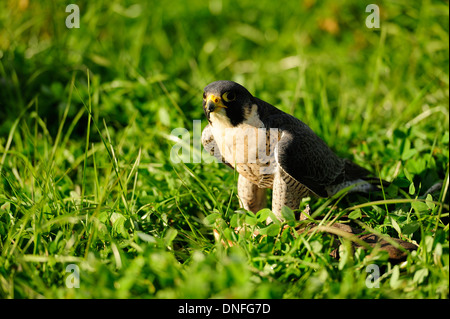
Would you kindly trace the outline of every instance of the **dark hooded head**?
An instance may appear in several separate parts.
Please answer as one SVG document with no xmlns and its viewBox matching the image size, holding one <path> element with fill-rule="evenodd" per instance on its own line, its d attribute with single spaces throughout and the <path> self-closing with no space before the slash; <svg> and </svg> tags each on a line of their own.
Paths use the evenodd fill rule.
<svg viewBox="0 0 450 319">
<path fill-rule="evenodd" d="M 211 83 L 205 87 L 203 95 L 203 107 L 205 114 L 211 123 L 211 115 L 213 113 L 219 117 L 227 118 L 232 126 L 236 126 L 242 123 L 246 120 L 246 116 L 254 103 L 254 98 L 248 91 L 248 90 L 241 85 L 232 81 L 227 81 L 224 80 Z"/>
</svg>

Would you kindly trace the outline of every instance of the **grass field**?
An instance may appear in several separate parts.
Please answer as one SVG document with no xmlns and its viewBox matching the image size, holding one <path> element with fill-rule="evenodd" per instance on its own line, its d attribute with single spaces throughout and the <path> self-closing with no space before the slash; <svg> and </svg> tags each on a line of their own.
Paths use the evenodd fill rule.
<svg viewBox="0 0 450 319">
<path fill-rule="evenodd" d="M 449 298 L 449 228 L 448 224 L 449 140 L 449 9 L 447 1 L 380 1 L 380 29 L 367 28 L 365 7 L 374 1 L 222 1 L 77 1 L 80 11 L 80 28 L 66 28 L 66 1 L 0 1 L 0 298 Z M 173 163 L 169 155 L 179 136 L 171 136 L 172 129 L 187 128 L 191 138 L 191 159 L 200 154 L 193 136 L 195 119 L 206 125 L 201 105 L 203 86 L 218 79 L 230 79 L 245 85 L 254 95 L 303 120 L 339 154 L 371 170 L 375 175 L 392 183 L 385 191 L 368 196 L 344 194 L 332 199 L 306 198 L 302 203 L 325 222 L 338 221 L 418 245 L 402 264 L 392 264 L 380 249 L 352 251 L 349 240 L 324 233 L 296 233 L 299 222 L 290 220 L 283 225 L 266 226 L 267 209 L 256 214 L 240 211 L 236 191 L 237 173 L 218 163 Z M 379 288 L 367 285 L 369 264 L 380 266 Z M 336 242 L 342 243 L 338 260 L 330 256 Z M 427 196 L 426 191 L 438 182 L 443 185 Z M 217 230 L 225 245 L 214 239 L 213 230 Z M 237 234 L 232 230 L 239 225 L 248 231 Z M 256 229 L 261 235 L 251 236 Z"/>
</svg>

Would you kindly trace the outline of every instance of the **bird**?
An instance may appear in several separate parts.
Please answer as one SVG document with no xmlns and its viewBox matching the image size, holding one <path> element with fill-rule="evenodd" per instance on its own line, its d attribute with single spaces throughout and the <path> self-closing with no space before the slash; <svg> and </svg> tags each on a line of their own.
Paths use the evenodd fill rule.
<svg viewBox="0 0 450 319">
<path fill-rule="evenodd" d="M 285 205 L 292 210 L 298 210 L 302 199 L 307 196 L 330 197 L 347 187 L 353 186 L 349 192 L 370 192 L 376 189 L 370 171 L 354 163 L 348 159 L 337 156 L 323 140 L 307 125 L 299 119 L 254 96 L 244 86 L 232 81 L 220 80 L 208 84 L 204 89 L 202 102 L 203 108 L 208 124 L 202 131 L 202 146 L 220 162 L 236 170 L 238 174 L 237 191 L 240 207 L 255 213 L 267 206 L 266 189 L 272 189 L 272 211 L 278 220 L 284 221 L 282 210 Z"/>
</svg>

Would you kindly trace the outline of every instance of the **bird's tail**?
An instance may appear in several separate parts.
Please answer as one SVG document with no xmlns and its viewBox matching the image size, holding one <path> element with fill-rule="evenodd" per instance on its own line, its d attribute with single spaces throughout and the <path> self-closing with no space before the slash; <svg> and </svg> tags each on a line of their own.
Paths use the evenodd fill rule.
<svg viewBox="0 0 450 319">
<path fill-rule="evenodd" d="M 371 172 L 364 168 L 346 159 L 345 162 L 345 176 L 343 181 L 326 189 L 330 196 L 335 194 L 344 189 L 353 186 L 349 189 L 349 193 L 359 192 L 364 193 L 368 193 L 381 190 L 381 188 L 385 188 L 389 186 L 389 182 L 382 180 L 376 178 L 371 176 Z"/>
</svg>

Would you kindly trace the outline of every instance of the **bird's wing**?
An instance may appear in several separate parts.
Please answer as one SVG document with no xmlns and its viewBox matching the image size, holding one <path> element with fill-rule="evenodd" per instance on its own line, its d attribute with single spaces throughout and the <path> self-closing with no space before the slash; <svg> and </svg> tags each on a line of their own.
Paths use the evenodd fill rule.
<svg viewBox="0 0 450 319">
<path fill-rule="evenodd" d="M 204 148 L 207 151 L 213 156 L 221 163 L 225 163 L 228 166 L 233 169 L 233 166 L 232 166 L 225 160 L 220 151 L 220 149 L 214 139 L 214 135 L 212 133 L 211 125 L 208 124 L 204 129 L 202 132 L 201 141 Z"/>
<path fill-rule="evenodd" d="M 202 132 L 201 140 L 202 144 L 206 151 L 208 151 L 213 157 L 214 155 L 214 151 L 217 146 L 216 142 L 214 141 L 214 137 L 212 133 L 211 126 L 208 124 L 204 129 Z"/>
<path fill-rule="evenodd" d="M 345 179 L 345 162 L 332 152 L 326 144 L 305 124 L 298 120 L 295 121 L 290 118 L 284 124 L 279 126 L 281 133 L 281 137 L 277 144 L 276 160 L 280 168 L 294 179 L 304 185 L 314 193 L 322 197 L 328 197 L 326 187 L 341 182 Z"/>
</svg>

